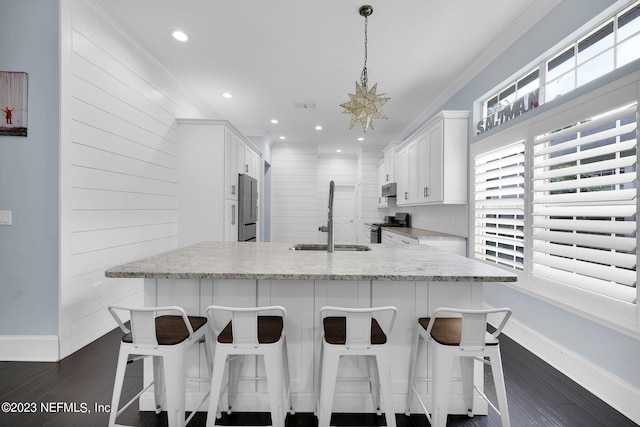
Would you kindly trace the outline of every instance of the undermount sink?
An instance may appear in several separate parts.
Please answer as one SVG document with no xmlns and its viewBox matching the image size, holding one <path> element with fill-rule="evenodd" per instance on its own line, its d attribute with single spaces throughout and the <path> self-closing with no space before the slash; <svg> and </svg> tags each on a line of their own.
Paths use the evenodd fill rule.
<svg viewBox="0 0 640 427">
<path fill-rule="evenodd" d="M 321 251 L 327 251 L 328 244 L 294 244 L 288 249 L 292 250 L 296 250 Z M 371 251 L 370 247 L 364 245 L 348 244 L 338 244 L 334 245 L 334 251 Z"/>
</svg>

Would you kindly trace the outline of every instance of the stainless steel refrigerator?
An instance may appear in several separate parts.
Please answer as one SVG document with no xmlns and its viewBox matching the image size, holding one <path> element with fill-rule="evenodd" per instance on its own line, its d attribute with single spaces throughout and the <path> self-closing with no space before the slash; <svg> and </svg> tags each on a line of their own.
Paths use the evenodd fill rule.
<svg viewBox="0 0 640 427">
<path fill-rule="evenodd" d="M 238 241 L 256 241 L 257 227 L 257 203 L 258 199 L 257 180 L 245 174 L 239 174 L 238 211 Z"/>
</svg>

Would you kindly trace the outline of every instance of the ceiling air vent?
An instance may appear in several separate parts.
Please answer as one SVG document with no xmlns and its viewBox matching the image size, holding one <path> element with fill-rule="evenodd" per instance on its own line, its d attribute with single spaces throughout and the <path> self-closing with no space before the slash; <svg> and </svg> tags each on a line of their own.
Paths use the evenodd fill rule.
<svg viewBox="0 0 640 427">
<path fill-rule="evenodd" d="M 299 109 L 315 109 L 316 107 L 315 103 L 295 103 L 295 107 Z"/>
</svg>

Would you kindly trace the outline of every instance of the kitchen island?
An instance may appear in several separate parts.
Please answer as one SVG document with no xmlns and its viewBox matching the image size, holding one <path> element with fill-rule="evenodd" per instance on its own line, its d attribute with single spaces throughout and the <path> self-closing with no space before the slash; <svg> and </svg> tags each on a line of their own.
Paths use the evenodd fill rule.
<svg viewBox="0 0 640 427">
<path fill-rule="evenodd" d="M 238 306 L 283 305 L 287 311 L 287 337 L 294 409 L 298 412 L 312 412 L 315 408 L 315 379 L 320 347 L 318 310 L 325 305 L 360 307 L 394 305 L 399 309 L 395 327 L 389 340 L 392 354 L 394 407 L 397 414 L 403 412 L 406 398 L 410 349 L 415 336 L 416 318 L 431 314 L 437 307 L 483 308 L 483 283 L 516 281 L 516 274 L 424 245 L 369 245 L 370 251 L 347 250 L 331 253 L 309 250 L 291 250 L 291 244 L 272 243 L 203 242 L 198 244 L 112 268 L 106 271 L 106 277 L 144 278 L 144 305 L 180 305 L 190 314 L 204 314 L 206 306 L 213 304 Z M 367 375 L 366 364 L 360 359 L 341 361 L 341 375 L 349 380 L 337 384 L 334 412 L 374 412 L 367 383 L 358 379 Z M 240 384 L 236 410 L 269 410 L 265 384 L 247 379 Z M 189 377 L 205 377 L 204 352 L 190 354 Z M 187 410 L 208 390 L 208 384 L 190 380 L 188 387 Z M 453 383 L 450 413 L 466 414 L 459 384 Z M 261 363 L 254 360 L 244 364 L 243 370 L 248 376 L 261 371 Z M 140 405 L 142 410 L 152 410 L 152 396 L 143 396 Z M 485 402 L 479 397 L 475 403 L 475 413 L 487 412 Z M 428 379 L 431 375 L 428 361 L 419 368 Z M 482 385 L 482 369 L 476 371 L 476 383 Z M 429 389 L 423 384 L 422 392 L 428 400 Z M 150 381 L 147 368 L 145 382 Z"/>
</svg>

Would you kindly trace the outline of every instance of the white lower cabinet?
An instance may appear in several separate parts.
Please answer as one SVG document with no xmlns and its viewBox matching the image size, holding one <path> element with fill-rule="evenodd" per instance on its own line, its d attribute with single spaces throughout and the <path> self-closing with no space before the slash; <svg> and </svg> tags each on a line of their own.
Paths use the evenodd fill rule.
<svg viewBox="0 0 640 427">
<path fill-rule="evenodd" d="M 419 244 L 419 240 L 416 238 L 405 237 L 395 233 L 387 231 L 382 231 L 381 239 L 383 244 Z"/>
<path fill-rule="evenodd" d="M 419 237 L 410 237 L 391 231 L 383 230 L 381 236 L 382 244 L 414 244 L 427 245 L 443 251 L 457 254 L 462 256 L 466 256 L 466 238 L 452 235 L 451 236 L 440 233 L 432 232 L 424 232 L 424 234 Z"/>
</svg>

